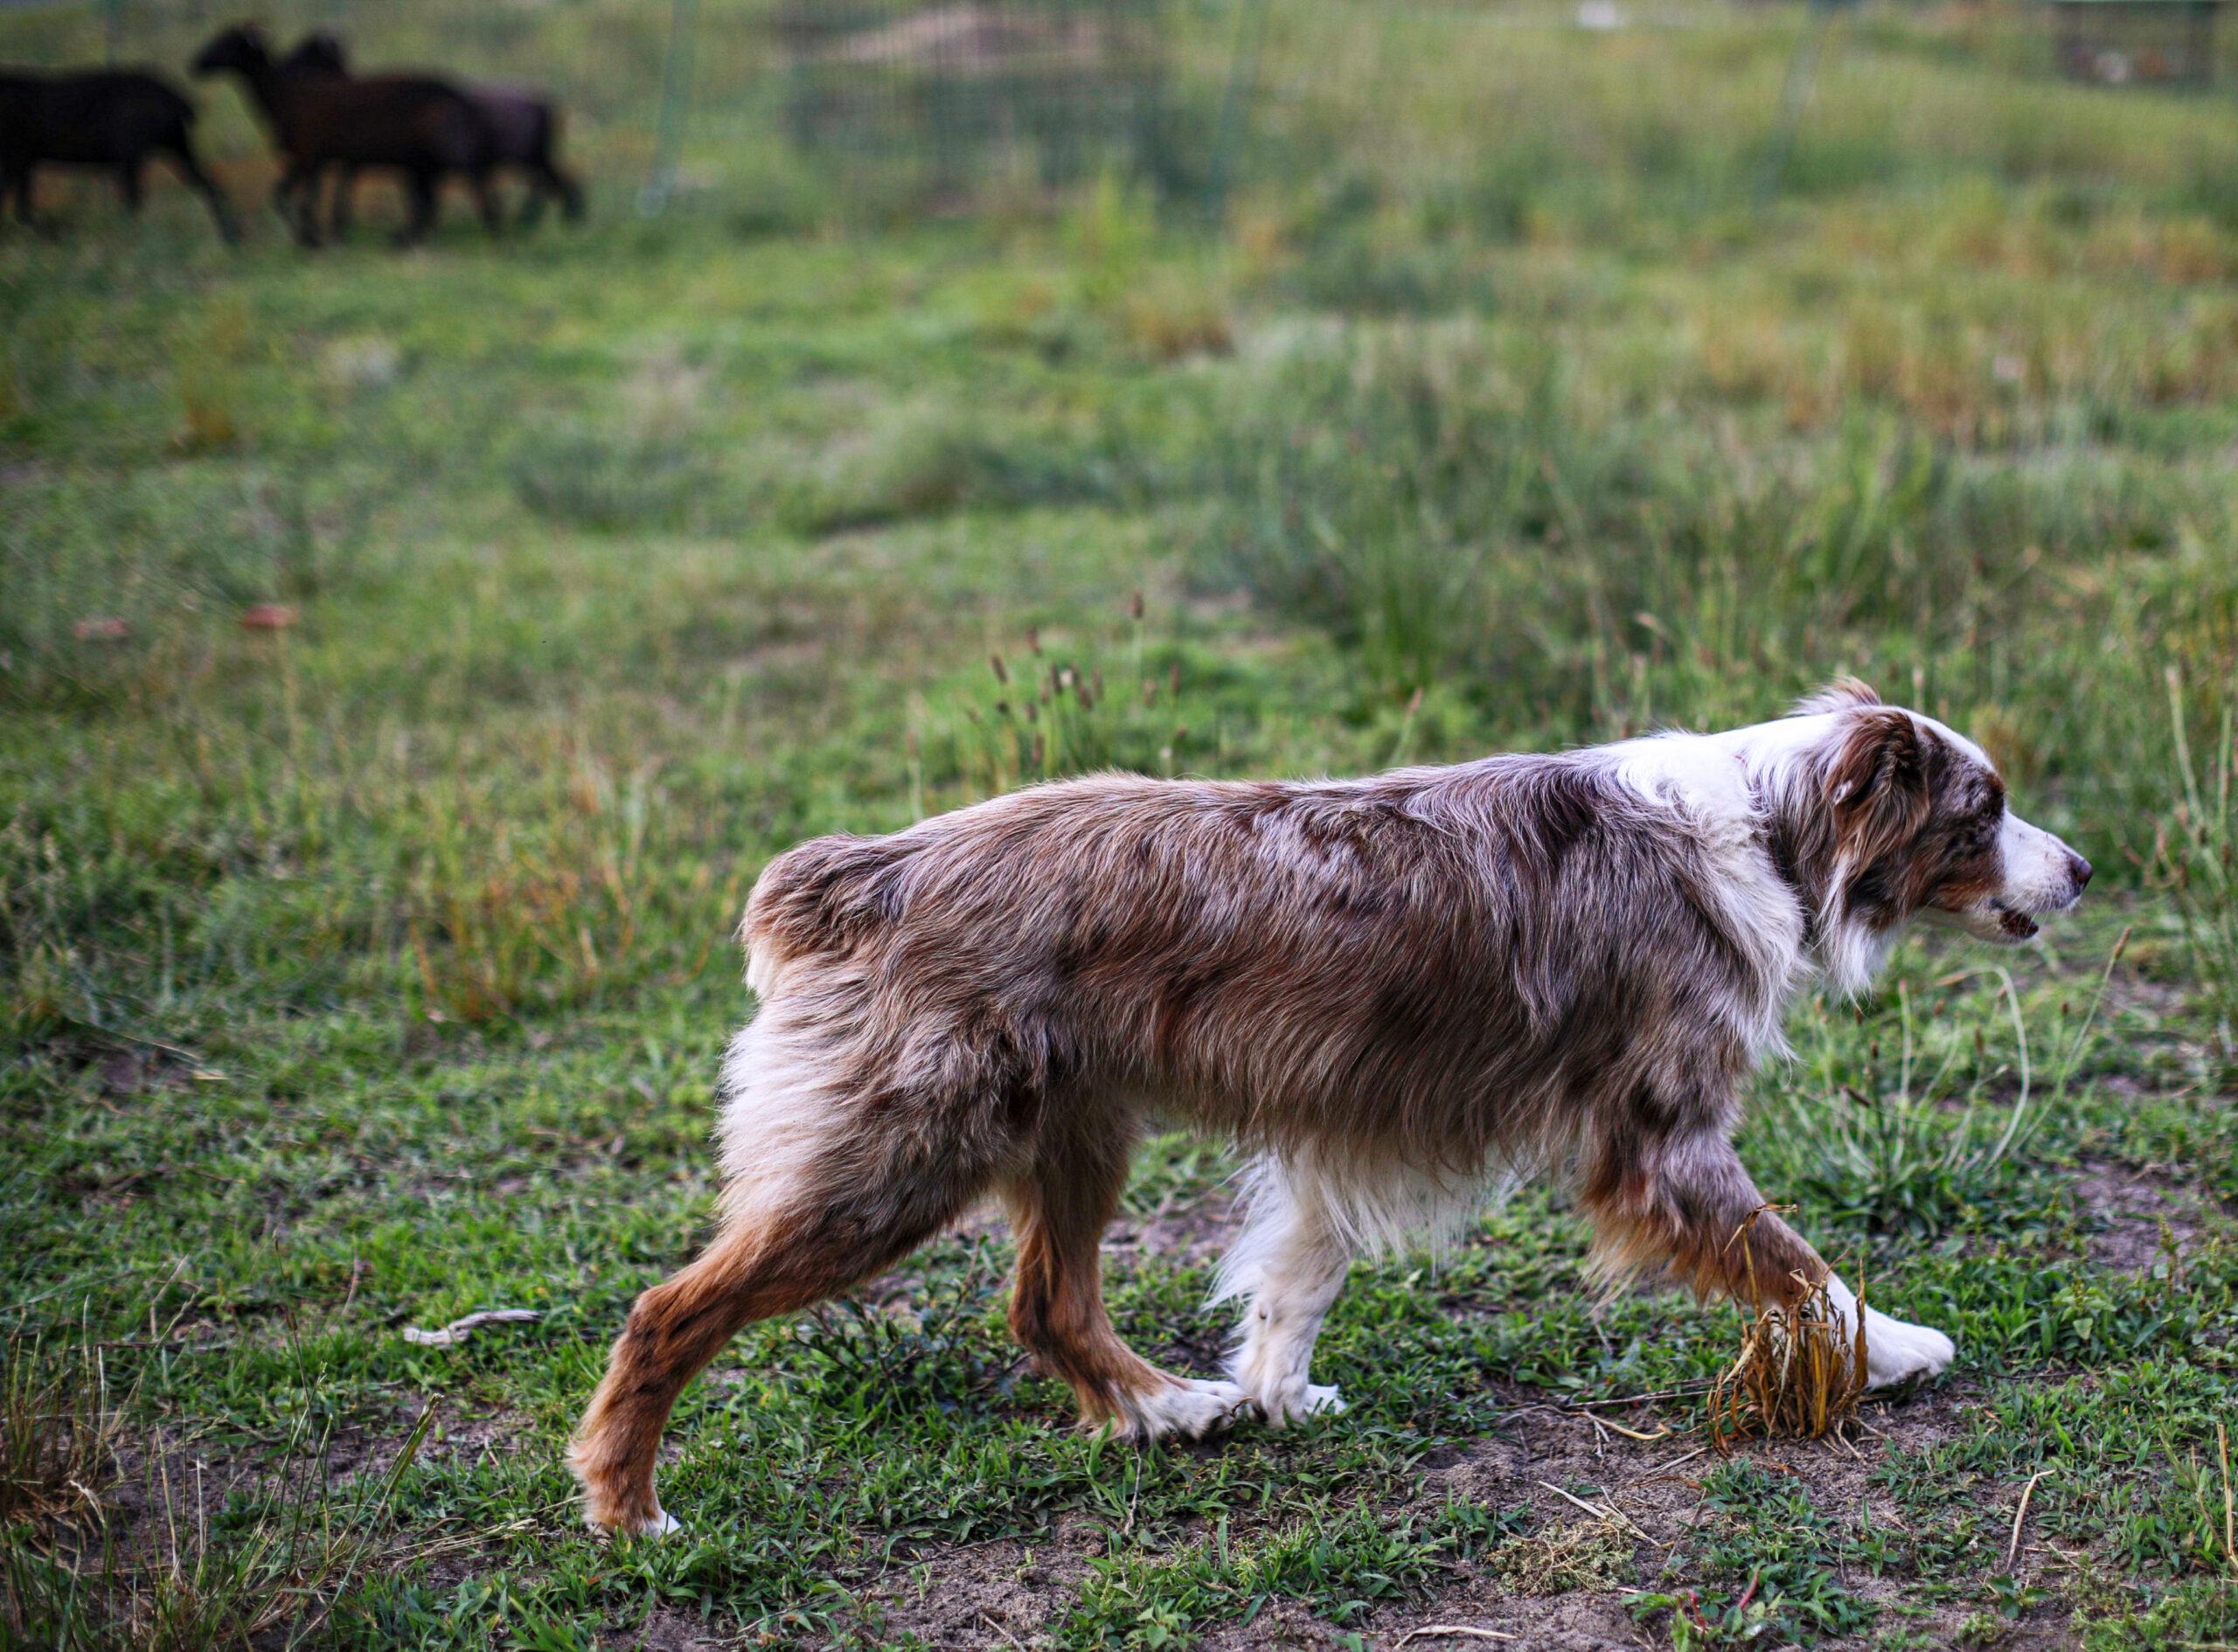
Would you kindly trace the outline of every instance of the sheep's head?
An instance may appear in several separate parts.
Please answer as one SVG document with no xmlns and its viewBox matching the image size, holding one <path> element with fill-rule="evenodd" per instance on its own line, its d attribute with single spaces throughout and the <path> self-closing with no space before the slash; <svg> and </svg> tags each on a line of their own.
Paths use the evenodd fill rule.
<svg viewBox="0 0 2238 1652">
<path fill-rule="evenodd" d="M 198 77 L 226 71 L 249 73 L 269 66 L 271 59 L 269 42 L 261 27 L 252 21 L 230 26 L 215 36 L 193 59 L 191 71 Z"/>
<path fill-rule="evenodd" d="M 340 38 L 331 31 L 319 30 L 305 34 L 281 64 L 281 70 L 341 74 L 348 73 L 346 50 Z"/>
</svg>

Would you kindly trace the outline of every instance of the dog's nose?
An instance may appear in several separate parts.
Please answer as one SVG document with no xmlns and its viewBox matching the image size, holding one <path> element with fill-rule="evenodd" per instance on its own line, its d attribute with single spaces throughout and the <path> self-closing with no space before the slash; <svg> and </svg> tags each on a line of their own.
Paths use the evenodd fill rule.
<svg viewBox="0 0 2238 1652">
<path fill-rule="evenodd" d="M 2069 851 L 2069 864 L 2068 868 L 2070 878 L 2078 892 L 2086 886 L 2091 879 L 2093 869 L 2090 864 L 2081 856 Z"/>
</svg>

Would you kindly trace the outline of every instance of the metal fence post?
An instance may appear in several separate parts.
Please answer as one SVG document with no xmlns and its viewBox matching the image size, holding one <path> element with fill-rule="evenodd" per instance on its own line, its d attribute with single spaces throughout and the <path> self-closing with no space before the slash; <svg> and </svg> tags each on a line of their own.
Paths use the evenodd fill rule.
<svg viewBox="0 0 2238 1652">
<path fill-rule="evenodd" d="M 1769 205 L 1779 193 L 1821 52 L 1829 23 L 1852 0 L 1811 0 L 1807 28 L 1789 65 L 1764 163 L 1758 181 L 1757 199 L 1759 206 Z"/>
<path fill-rule="evenodd" d="M 664 65 L 654 160 L 647 181 L 638 193 L 636 204 L 640 215 L 650 219 L 662 216 L 673 191 L 690 90 L 693 30 L 698 0 L 675 0 Z"/>
<path fill-rule="evenodd" d="M 1239 0 L 1238 30 L 1227 84 L 1224 89 L 1206 177 L 1206 217 L 1215 220 L 1224 212 L 1235 149 L 1240 146 L 1250 105 L 1255 100 L 1269 0 Z"/>
</svg>

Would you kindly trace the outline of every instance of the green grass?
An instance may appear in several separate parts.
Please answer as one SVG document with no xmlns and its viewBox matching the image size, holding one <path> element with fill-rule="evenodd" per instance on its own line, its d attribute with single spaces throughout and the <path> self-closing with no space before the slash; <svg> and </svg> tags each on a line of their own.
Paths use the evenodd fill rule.
<svg viewBox="0 0 2238 1652">
<path fill-rule="evenodd" d="M 2238 139 L 2216 100 L 2082 91 L 2047 77 L 2026 15 L 1871 11 L 1840 24 L 1778 200 L 1757 205 L 1766 124 L 1800 17 L 1784 11 L 1596 35 L 1501 7 L 1407 13 L 1331 0 L 1273 10 L 1255 135 L 1216 230 L 1115 181 L 1056 202 L 999 191 L 975 218 L 918 222 L 805 170 L 777 145 L 754 13 L 709 17 L 685 193 L 663 221 L 636 220 L 666 8 L 616 3 L 525 12 L 355 6 L 359 52 L 546 79 L 569 97 L 593 222 L 490 247 L 462 216 L 408 258 L 365 240 L 307 260 L 267 219 L 237 254 L 169 187 L 129 226 L 99 190 L 50 184 L 61 235 L 0 240 L 0 1642 L 36 1646 L 622 1646 L 688 1627 L 796 1645 L 1387 1644 L 1422 1623 L 1578 1623 L 1670 1644 L 2195 1646 L 2238 1633 L 2224 1448 L 2238 1310 L 2229 775 L 2238 409 Z M 1852 1440 L 1687 1458 L 1740 1322 L 1662 1295 L 1593 1301 L 1579 1222 L 1539 1189 L 1487 1214 L 1450 1253 L 1360 1267 L 1322 1343 L 1346 1417 L 1142 1453 L 1085 1438 L 1004 1335 L 1000 1223 L 946 1237 L 858 1301 L 748 1331 L 685 1399 L 662 1486 L 688 1537 L 603 1546 L 578 1532 L 559 1453 L 632 1295 L 692 1253 L 712 1213 L 711 1088 L 724 1038 L 749 1010 L 730 931 L 755 870 L 804 835 L 885 829 L 1030 780 L 1110 764 L 1156 773 L 1333 774 L 1764 716 L 1842 670 L 1970 731 L 2003 762 L 2023 808 L 2099 863 L 2090 907 L 2018 954 L 1919 940 L 1863 1003 L 1803 1003 L 1742 1143 L 1760 1182 L 1891 1311 L 1950 1330 L 1960 1364 Z M 1114 1306 L 1127 1336 L 1167 1365 L 1209 1370 L 1221 1343 L 1203 1245 L 1115 1250 Z M 1224 1155 L 1161 1139 L 1129 1191 L 1128 1232 L 1196 1233 L 1226 1208 Z M 0 16 L 0 57 L 96 54 L 98 17 L 66 9 Z M 1218 103 L 1229 17 L 1179 11 L 1182 115 Z M 231 88 L 206 91 L 204 135 L 245 201 L 269 174 Z M 196 32 L 178 14 L 127 9 L 129 55 L 183 60 Z M 400 1334 L 498 1306 L 540 1315 L 432 1349 Z M 1576 1402 L 1680 1392 L 1602 1413 L 1651 1441 L 1595 1429 Z M 256 602 L 299 610 L 284 631 L 241 629 Z"/>
</svg>

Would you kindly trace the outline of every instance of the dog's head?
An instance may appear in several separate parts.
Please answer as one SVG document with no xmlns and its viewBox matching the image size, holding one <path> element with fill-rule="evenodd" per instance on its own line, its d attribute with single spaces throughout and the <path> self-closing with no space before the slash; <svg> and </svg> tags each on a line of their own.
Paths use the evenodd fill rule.
<svg viewBox="0 0 2238 1652">
<path fill-rule="evenodd" d="M 2060 839 L 2019 818 L 2009 806 L 2004 782 L 1986 754 L 1971 741 L 1922 714 L 1884 705 L 1862 684 L 1845 679 L 1804 704 L 1797 711 L 1820 725 L 1812 740 L 1800 799 L 1790 796 L 1806 817 L 1791 842 L 1797 869 L 1811 882 L 1822 927 L 1849 928 L 1871 945 L 1914 916 L 1953 926 L 1985 941 L 2014 945 L 2037 934 L 2037 918 L 2073 908 L 2091 876 L 2090 864 Z"/>
</svg>

